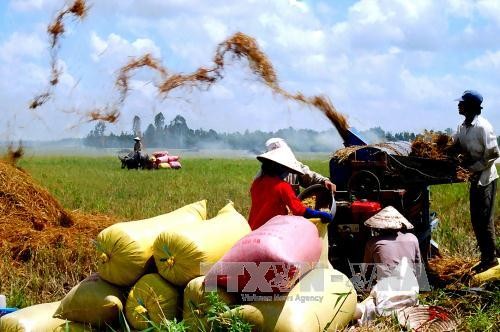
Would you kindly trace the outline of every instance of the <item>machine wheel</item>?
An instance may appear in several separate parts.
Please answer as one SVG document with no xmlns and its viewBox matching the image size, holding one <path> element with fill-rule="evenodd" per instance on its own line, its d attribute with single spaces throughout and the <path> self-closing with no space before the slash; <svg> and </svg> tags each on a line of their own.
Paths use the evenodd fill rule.
<svg viewBox="0 0 500 332">
<path fill-rule="evenodd" d="M 364 199 L 374 195 L 376 195 L 376 201 L 380 201 L 380 193 L 381 189 L 380 182 L 377 176 L 373 173 L 365 170 L 361 170 L 350 177 L 347 185 L 348 191 L 348 196 L 350 199 L 353 195 L 358 199 Z"/>
</svg>

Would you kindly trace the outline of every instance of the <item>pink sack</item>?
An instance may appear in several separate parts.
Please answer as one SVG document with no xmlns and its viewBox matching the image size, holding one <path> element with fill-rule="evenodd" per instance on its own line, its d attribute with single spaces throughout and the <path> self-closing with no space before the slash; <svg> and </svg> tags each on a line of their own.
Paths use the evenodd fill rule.
<svg viewBox="0 0 500 332">
<path fill-rule="evenodd" d="M 272 218 L 262 226 L 255 230 L 238 241 L 206 274 L 205 283 L 210 288 L 220 286 L 230 292 L 275 293 L 289 291 L 298 279 L 304 274 L 313 268 L 320 258 L 322 247 L 322 243 L 316 226 L 311 222 L 300 216 L 280 216 Z"/>
<path fill-rule="evenodd" d="M 170 157 L 167 156 L 161 156 L 156 158 L 156 163 L 160 164 L 161 163 L 166 163 L 168 162 L 168 158 Z"/>
<path fill-rule="evenodd" d="M 180 162 L 176 161 L 173 161 L 169 162 L 169 163 L 171 167 L 171 168 L 176 169 L 180 169 L 181 167 L 181 166 Z"/>
<path fill-rule="evenodd" d="M 168 162 L 178 161 L 180 159 L 179 156 L 168 156 Z"/>
<path fill-rule="evenodd" d="M 156 158 L 168 155 L 168 151 L 155 151 L 157 152 L 153 152 L 152 155 Z"/>
</svg>

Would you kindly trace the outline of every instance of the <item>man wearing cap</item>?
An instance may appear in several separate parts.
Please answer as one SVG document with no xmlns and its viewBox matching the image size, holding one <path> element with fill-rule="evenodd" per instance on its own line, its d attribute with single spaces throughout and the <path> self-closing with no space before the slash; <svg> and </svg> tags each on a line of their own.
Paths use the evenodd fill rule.
<svg viewBox="0 0 500 332">
<path fill-rule="evenodd" d="M 295 174 L 303 174 L 301 166 L 289 148 L 285 147 L 278 147 L 256 157 L 262 164 L 260 173 L 254 180 L 251 186 L 250 192 L 252 201 L 248 221 L 252 230 L 257 229 L 273 217 L 279 215 L 287 215 L 289 210 L 295 215 L 303 216 L 306 218 L 321 218 L 323 222 L 329 222 L 333 220 L 333 216 L 329 213 L 308 208 L 298 199 L 290 184 L 284 180 L 290 173 Z"/>
<path fill-rule="evenodd" d="M 291 184 L 296 193 L 298 193 L 300 187 L 306 188 L 312 185 L 319 184 L 323 185 L 327 188 L 333 192 L 335 192 L 336 188 L 335 184 L 330 181 L 327 177 L 325 177 L 318 173 L 311 170 L 308 166 L 303 164 L 299 162 L 301 173 L 297 174 L 290 173 L 285 181 Z M 282 147 L 289 150 L 293 153 L 288 145 L 285 140 L 281 138 L 275 137 L 267 140 L 265 144 L 267 151 Z"/>
<path fill-rule="evenodd" d="M 454 136 L 454 146 L 463 156 L 463 165 L 471 172 L 470 183 L 470 209 L 471 221 L 481 254 L 481 261 L 472 269 L 476 272 L 481 272 L 494 266 L 498 265 L 495 235 L 494 214 L 494 205 L 498 174 L 495 164 L 495 160 L 500 157 L 500 153 L 493 127 L 481 114 L 483 97 L 475 90 L 466 90 L 458 100 L 457 98 L 459 114 L 465 117 L 464 122 L 458 126 L 457 132 Z"/>
<path fill-rule="evenodd" d="M 405 230 L 412 230 L 413 226 L 401 213 L 391 206 L 387 206 L 379 212 L 364 222 L 364 225 L 371 228 L 378 234 L 372 238 L 366 243 L 363 262 L 367 264 L 376 264 L 377 277 L 378 281 L 382 278 L 390 276 L 394 268 L 399 265 L 404 257 L 406 257 L 415 274 L 418 275 L 421 262 L 421 257 L 418 239 L 414 234 L 402 232 Z"/>
</svg>

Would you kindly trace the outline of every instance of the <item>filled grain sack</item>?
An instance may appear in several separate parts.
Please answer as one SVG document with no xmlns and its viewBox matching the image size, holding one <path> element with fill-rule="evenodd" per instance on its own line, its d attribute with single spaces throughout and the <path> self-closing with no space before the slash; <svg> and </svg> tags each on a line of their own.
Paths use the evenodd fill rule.
<svg viewBox="0 0 500 332">
<path fill-rule="evenodd" d="M 156 157 L 157 164 L 158 163 L 168 163 L 169 161 L 169 157 L 166 155 L 162 156 L 160 156 Z"/>
<path fill-rule="evenodd" d="M 231 292 L 260 292 L 265 293 L 289 291 L 298 278 L 316 265 L 320 257 L 322 249 L 322 243 L 316 226 L 305 218 L 298 216 L 275 216 L 262 226 L 248 234 L 240 240 L 207 272 L 206 282 L 211 288 L 215 283 Z"/>
<path fill-rule="evenodd" d="M 192 279 L 204 274 L 203 267 L 209 264 L 213 264 L 219 260 L 236 242 L 251 231 L 247 221 L 243 216 L 234 209 L 234 204 L 231 202 L 221 209 L 215 217 L 193 227 L 180 227 L 174 230 L 165 231 L 159 234 L 154 244 L 154 255 L 155 263 L 159 273 L 167 280 L 173 284 L 179 286 L 184 286 Z"/>
<path fill-rule="evenodd" d="M 132 288 L 127 299 L 125 312 L 127 320 L 131 327 L 137 330 L 145 330 L 149 325 L 149 321 L 158 324 L 166 320 L 172 320 L 175 318 L 180 321 L 182 301 L 182 291 L 175 287 L 165 280 L 157 273 L 143 275 Z"/>
<path fill-rule="evenodd" d="M 164 150 L 165 151 L 156 151 L 151 154 L 156 158 L 168 155 L 168 151 Z"/>
<path fill-rule="evenodd" d="M 88 323 L 98 327 L 104 327 L 108 324 L 115 324 L 119 319 L 120 311 L 122 311 L 125 298 L 123 290 L 101 279 L 97 273 L 94 273 L 72 288 L 62 300 L 54 314 L 54 318 L 59 318 L 77 322 Z"/>
<path fill-rule="evenodd" d="M 174 169 L 180 169 L 182 167 L 180 162 L 178 161 L 170 161 L 168 162 L 171 168 Z"/>
<path fill-rule="evenodd" d="M 169 169 L 171 168 L 170 164 L 166 162 L 163 162 L 158 164 L 158 168 L 163 169 Z"/>
<path fill-rule="evenodd" d="M 355 290 L 348 278 L 339 271 L 329 268 L 316 268 L 308 272 L 293 288 L 288 294 L 275 294 L 267 299 L 262 297 L 255 297 L 257 301 L 248 303 L 232 310 L 233 314 L 237 312 L 242 315 L 243 319 L 253 325 L 253 330 L 260 331 L 285 331 L 289 332 L 300 331 L 333 331 L 342 330 L 352 319 L 355 311 L 357 298 Z M 252 297 L 248 295 L 245 299 L 252 301 Z"/>
<path fill-rule="evenodd" d="M 178 156 L 174 155 L 172 156 L 168 156 L 168 162 L 180 161 L 178 160 L 180 160 L 180 157 Z"/>
<path fill-rule="evenodd" d="M 69 331 L 73 332 L 87 331 L 91 331 L 90 327 L 87 328 L 82 324 L 70 322 L 65 320 L 52 317 L 61 302 L 48 303 L 40 304 L 24 308 L 4 316 L 0 318 L 0 331 L 5 332 L 36 332 L 59 331 Z"/>
<path fill-rule="evenodd" d="M 207 312 L 209 309 L 207 295 L 210 291 L 207 291 L 204 284 L 205 276 L 201 276 L 191 280 L 184 289 L 183 300 L 183 323 L 187 326 L 188 330 L 193 331 L 200 330 L 200 327 L 205 327 L 205 330 L 210 331 L 207 320 Z M 212 291 L 216 293 L 219 300 L 227 305 L 231 305 L 237 303 L 237 298 L 236 294 L 228 293 L 220 287 Z"/>
<path fill-rule="evenodd" d="M 101 231 L 96 240 L 96 244 L 98 259 L 98 270 L 100 277 L 109 282 L 121 286 L 132 286 L 141 276 L 145 274 L 150 264 L 154 266 L 153 253 L 153 244 L 158 234 L 166 230 L 175 229 L 181 226 L 194 225 L 206 219 L 206 199 L 198 202 L 190 204 L 166 214 L 143 220 L 124 222 L 115 224 Z"/>
</svg>

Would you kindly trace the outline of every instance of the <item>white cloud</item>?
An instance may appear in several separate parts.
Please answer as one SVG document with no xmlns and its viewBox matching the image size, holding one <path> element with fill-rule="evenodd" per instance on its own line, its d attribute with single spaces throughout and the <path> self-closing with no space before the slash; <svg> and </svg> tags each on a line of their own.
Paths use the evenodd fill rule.
<svg viewBox="0 0 500 332">
<path fill-rule="evenodd" d="M 488 73 L 492 70 L 500 70 L 500 51 L 493 52 L 488 50 L 487 52 L 478 57 L 477 57 L 466 63 L 465 68 L 470 69 L 477 69 L 482 70 Z"/>
<path fill-rule="evenodd" d="M 23 11 L 23 12 L 27 11 L 38 10 L 49 7 L 49 8 L 53 7 L 53 5 L 57 4 L 61 4 L 61 6 L 65 3 L 61 0 L 11 0 L 10 4 L 9 4 L 14 10 L 19 11 Z"/>
<path fill-rule="evenodd" d="M 228 37 L 228 30 L 226 25 L 219 20 L 214 18 L 208 17 L 203 17 L 203 23 L 202 21 L 203 26 L 207 32 L 212 42 L 218 43 Z"/>
<path fill-rule="evenodd" d="M 480 14 L 487 18 L 494 20 L 496 24 L 500 25 L 500 2 L 497 0 L 478 0 L 477 3 L 477 8 Z"/>
<path fill-rule="evenodd" d="M 155 42 L 149 39 L 141 38 L 135 40 L 131 42 L 117 34 L 113 33 L 108 35 L 107 39 L 101 38 L 96 32 L 92 32 L 90 42 L 92 50 L 91 57 L 95 62 L 99 62 L 105 59 L 113 63 L 113 66 L 131 56 L 139 56 L 150 52 L 154 57 L 161 58 L 161 50 L 155 43 Z"/>
<path fill-rule="evenodd" d="M 13 32 L 4 42 L 0 44 L 0 59 L 7 62 L 10 62 L 21 57 L 28 59 L 40 58 L 40 57 L 44 56 L 44 52 L 47 47 L 46 42 L 40 38 L 37 34 L 32 33 L 28 33 Z"/>
</svg>

